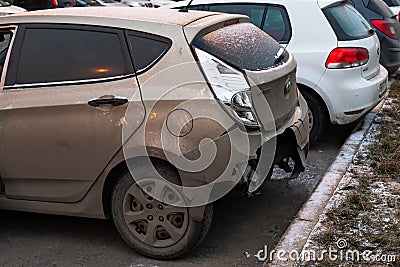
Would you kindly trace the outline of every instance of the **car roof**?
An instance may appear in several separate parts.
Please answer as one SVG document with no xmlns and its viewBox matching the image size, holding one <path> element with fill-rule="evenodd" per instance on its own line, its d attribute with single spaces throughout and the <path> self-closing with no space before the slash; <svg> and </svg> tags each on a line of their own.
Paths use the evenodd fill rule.
<svg viewBox="0 0 400 267">
<path fill-rule="evenodd" d="M 300 2 L 309 3 L 315 3 L 317 2 L 320 7 L 321 8 L 322 8 L 335 4 L 343 2 L 347 2 L 344 0 L 196 0 L 192 2 L 192 5 L 195 6 L 199 4 L 214 4 L 235 3 L 249 3 L 270 4 L 279 4 L 290 5 L 290 3 L 294 2 L 294 1 L 298 3 Z M 182 1 L 175 3 L 163 7 L 166 8 L 170 8 L 183 6 L 187 5 L 189 1 Z"/>
<path fill-rule="evenodd" d="M 3 17 L 0 24 L 40 23 L 69 23 L 80 24 L 78 23 L 97 25 L 104 25 L 104 19 L 106 19 L 110 26 L 118 26 L 119 22 L 134 21 L 144 23 L 153 23 L 171 25 L 185 26 L 200 19 L 212 16 L 218 16 L 218 13 L 198 12 L 179 12 L 176 10 L 162 10 L 154 8 L 136 7 L 92 7 L 88 8 L 82 7 L 76 7 L 72 8 L 66 8 L 52 9 L 29 12 Z"/>
</svg>

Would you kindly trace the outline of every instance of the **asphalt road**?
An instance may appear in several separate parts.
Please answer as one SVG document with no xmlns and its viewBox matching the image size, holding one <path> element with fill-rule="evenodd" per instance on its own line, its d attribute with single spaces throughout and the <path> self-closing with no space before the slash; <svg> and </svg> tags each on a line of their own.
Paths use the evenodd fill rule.
<svg viewBox="0 0 400 267">
<path fill-rule="evenodd" d="M 211 229 L 206 238 L 199 248 L 183 259 L 171 262 L 166 262 L 151 260 L 141 256 L 130 249 L 119 236 L 111 221 L 36 214 L 18 212 L 0 211 L 0 266 L 126 266 L 139 267 L 156 266 L 160 267 L 215 266 L 256 266 L 261 264 L 253 255 L 266 245 L 271 249 L 275 246 L 298 211 L 311 193 L 321 177 L 330 164 L 335 158 L 341 146 L 354 127 L 350 125 L 345 127 L 332 127 L 320 141 L 318 145 L 311 150 L 306 171 L 298 178 L 294 180 L 283 179 L 285 175 L 278 174 L 262 188 L 261 195 L 249 198 L 232 193 L 214 204 L 214 219 Z"/>
</svg>

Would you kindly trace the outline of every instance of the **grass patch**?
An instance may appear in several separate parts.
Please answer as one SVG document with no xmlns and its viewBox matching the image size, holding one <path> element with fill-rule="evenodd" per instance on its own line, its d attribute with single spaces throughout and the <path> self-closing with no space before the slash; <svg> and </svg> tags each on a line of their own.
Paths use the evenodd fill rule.
<svg viewBox="0 0 400 267">
<path fill-rule="evenodd" d="M 379 175 L 383 178 L 388 178 L 400 182 L 400 125 L 400 81 L 396 80 L 391 86 L 389 96 L 393 103 L 390 108 L 383 109 L 383 114 L 386 119 L 381 124 L 380 128 L 381 132 L 378 137 L 376 142 L 370 146 L 370 150 L 372 161 L 371 165 L 377 173 Z"/>
<path fill-rule="evenodd" d="M 389 100 L 390 106 L 382 110 L 383 119 L 380 123 L 380 132 L 369 147 L 369 155 L 366 159 L 356 158 L 352 164 L 357 165 L 369 165 L 373 173 L 358 173 L 356 168 L 351 174 L 358 182 L 356 187 L 348 192 L 344 201 L 327 212 L 323 230 L 317 235 L 312 238 L 321 250 L 334 246 L 338 239 L 345 239 L 348 244 L 348 249 L 356 249 L 360 251 L 370 250 L 374 251 L 378 250 L 387 254 L 397 254 L 396 262 L 381 265 L 400 267 L 400 198 L 396 197 L 400 195 L 400 80 L 396 80 L 390 87 Z M 325 261 L 315 263 L 307 266 L 359 266 L 360 262 L 333 262 Z M 373 264 L 362 262 L 362 266 L 378 266 Z M 379 192 L 389 192 L 390 197 L 386 197 Z"/>
</svg>

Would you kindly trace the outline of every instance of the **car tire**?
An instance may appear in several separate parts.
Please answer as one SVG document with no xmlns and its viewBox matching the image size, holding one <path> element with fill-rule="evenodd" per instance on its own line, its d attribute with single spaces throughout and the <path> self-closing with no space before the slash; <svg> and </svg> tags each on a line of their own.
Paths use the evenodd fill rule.
<svg viewBox="0 0 400 267">
<path fill-rule="evenodd" d="M 120 176 L 112 194 L 111 207 L 112 217 L 115 225 L 118 231 L 126 243 L 139 253 L 148 257 L 160 260 L 166 260 L 180 258 L 199 245 L 206 235 L 211 225 L 213 214 L 212 204 L 208 204 L 204 209 L 204 215 L 202 221 L 195 221 L 190 216 L 190 208 L 167 205 L 149 196 L 138 185 L 134 180 L 128 170 Z M 176 170 L 163 164 L 154 164 L 157 171 L 166 179 L 180 184 L 179 176 Z M 141 164 L 135 167 L 135 176 L 149 177 L 154 170 L 151 166 Z M 136 217 L 132 215 L 131 211 L 138 213 Z"/>
<path fill-rule="evenodd" d="M 318 139 L 321 135 L 327 124 L 327 117 L 326 113 L 325 108 L 318 97 L 311 93 L 305 90 L 302 90 L 301 93 L 306 101 L 309 108 L 309 117 L 310 133 L 309 137 L 310 141 L 310 145 L 315 145 Z"/>
</svg>

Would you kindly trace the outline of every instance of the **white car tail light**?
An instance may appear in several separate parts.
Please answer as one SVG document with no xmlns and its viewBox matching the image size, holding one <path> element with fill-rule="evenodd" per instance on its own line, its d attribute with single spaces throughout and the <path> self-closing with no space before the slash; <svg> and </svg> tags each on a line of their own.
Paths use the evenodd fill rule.
<svg viewBox="0 0 400 267">
<path fill-rule="evenodd" d="M 369 58 L 369 53 L 367 49 L 363 48 L 343 48 L 339 47 L 332 50 L 327 59 L 325 63 L 325 68 L 336 69 L 351 68 L 360 66 L 364 65 L 368 62 Z"/>
<path fill-rule="evenodd" d="M 248 127 L 258 127 L 259 125 L 255 116 L 251 109 L 252 107 L 252 102 L 251 98 L 250 87 L 243 73 L 225 63 L 212 55 L 197 48 L 193 48 L 196 54 L 200 65 L 217 99 L 231 107 L 239 119 Z"/>
</svg>

